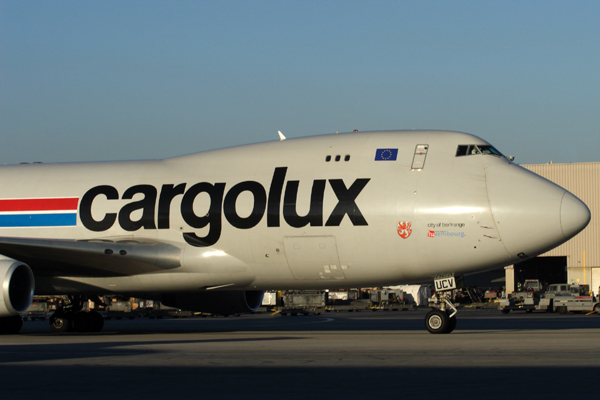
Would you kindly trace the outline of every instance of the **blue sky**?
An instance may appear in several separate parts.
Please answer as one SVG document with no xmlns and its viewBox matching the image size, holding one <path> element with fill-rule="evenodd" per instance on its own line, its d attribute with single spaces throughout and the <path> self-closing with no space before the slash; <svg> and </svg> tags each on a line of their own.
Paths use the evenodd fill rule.
<svg viewBox="0 0 600 400">
<path fill-rule="evenodd" d="M 514 155 L 518 163 L 575 162 L 600 161 L 600 1 L 252 1 L 85 1 L 20 2 L 0 0 L 0 164 L 40 161 L 47 162 L 161 158 L 235 145 L 278 139 L 277 130 L 281 130 L 288 138 L 354 130 L 413 129 L 445 129 L 469 132 L 486 139 L 507 155 Z"/>
</svg>

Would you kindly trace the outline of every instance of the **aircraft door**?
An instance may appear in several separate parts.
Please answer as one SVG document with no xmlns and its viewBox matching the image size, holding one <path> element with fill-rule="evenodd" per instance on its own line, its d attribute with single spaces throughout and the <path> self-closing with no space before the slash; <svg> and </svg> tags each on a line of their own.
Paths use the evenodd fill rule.
<svg viewBox="0 0 600 400">
<path fill-rule="evenodd" d="M 415 151 L 411 168 L 411 170 L 416 171 L 423 169 L 425 162 L 429 146 L 426 144 L 418 144 L 415 149 Z"/>
</svg>

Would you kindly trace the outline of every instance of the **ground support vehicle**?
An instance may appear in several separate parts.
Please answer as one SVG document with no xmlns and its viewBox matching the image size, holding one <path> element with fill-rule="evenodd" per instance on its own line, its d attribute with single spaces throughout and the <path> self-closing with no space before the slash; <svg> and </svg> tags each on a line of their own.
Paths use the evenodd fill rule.
<svg viewBox="0 0 600 400">
<path fill-rule="evenodd" d="M 506 298 L 500 300 L 499 307 L 502 313 L 508 313 L 511 311 L 523 310 L 530 313 L 538 309 L 538 307 L 543 286 L 538 280 L 526 280 L 520 291 L 512 293 Z"/>
<path fill-rule="evenodd" d="M 319 315 L 324 312 L 327 304 L 327 292 L 317 291 L 292 291 L 283 293 L 282 296 L 283 305 L 280 312 L 282 316 L 290 315 L 295 316 L 300 314 L 305 315 L 311 315 L 309 314 Z"/>
<path fill-rule="evenodd" d="M 139 314 L 139 310 L 133 310 L 132 303 L 130 300 L 124 300 L 112 299 L 105 308 L 102 313 L 105 319 L 109 320 L 113 318 L 117 319 L 121 319 L 125 318 L 130 319 L 134 319 Z"/>
<path fill-rule="evenodd" d="M 371 310 L 375 311 L 380 310 L 392 310 L 396 311 L 401 309 L 403 310 L 411 308 L 405 298 L 405 292 L 401 290 L 395 289 L 378 289 L 376 290 L 371 290 L 370 295 L 370 300 L 372 304 Z"/>
<path fill-rule="evenodd" d="M 517 311 L 522 310 L 530 313 L 538 309 L 539 299 L 534 297 L 528 297 L 522 298 L 513 298 L 501 299 L 499 305 L 499 309 L 505 314 L 511 311 Z"/>
<path fill-rule="evenodd" d="M 29 307 L 22 315 L 23 321 L 32 320 L 32 321 L 37 319 L 46 320 L 48 313 L 48 304 L 44 301 L 33 301 Z"/>
<path fill-rule="evenodd" d="M 568 312 L 594 312 L 600 314 L 600 302 L 595 298 L 591 296 L 577 296 L 573 298 L 566 298 L 556 297 L 554 300 L 554 306 L 557 312 L 562 314 L 566 314 Z"/>
<path fill-rule="evenodd" d="M 593 312 L 600 313 L 600 298 L 596 298 L 590 295 L 589 285 L 581 285 L 576 284 L 572 285 L 569 285 L 569 293 L 561 293 L 554 296 L 552 307 L 556 312 L 563 314 L 570 312 Z"/>
<path fill-rule="evenodd" d="M 572 286 L 566 283 L 560 284 L 553 284 L 549 285 L 545 293 L 541 297 L 538 307 L 539 310 L 550 312 L 555 312 L 554 299 L 557 296 L 561 296 L 570 295 L 570 287 Z"/>
</svg>

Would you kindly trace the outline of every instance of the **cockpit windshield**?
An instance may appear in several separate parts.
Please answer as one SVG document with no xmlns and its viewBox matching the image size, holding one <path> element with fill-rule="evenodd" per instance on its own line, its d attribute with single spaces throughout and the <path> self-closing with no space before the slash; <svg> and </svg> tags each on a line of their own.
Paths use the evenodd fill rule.
<svg viewBox="0 0 600 400">
<path fill-rule="evenodd" d="M 459 145 L 457 149 L 456 156 L 462 156 L 482 154 L 486 154 L 499 156 L 503 157 L 503 154 L 496 149 L 492 146 L 488 145 Z"/>
</svg>

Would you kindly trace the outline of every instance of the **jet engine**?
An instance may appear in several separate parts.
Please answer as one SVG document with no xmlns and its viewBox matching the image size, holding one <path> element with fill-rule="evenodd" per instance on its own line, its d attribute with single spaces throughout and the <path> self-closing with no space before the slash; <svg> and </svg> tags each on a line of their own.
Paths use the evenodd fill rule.
<svg viewBox="0 0 600 400">
<path fill-rule="evenodd" d="M 178 308 L 183 310 L 201 312 L 224 315 L 228 315 L 251 312 L 261 306 L 264 293 L 263 291 L 239 291 L 208 291 L 193 293 L 178 293 L 163 295 L 160 301 L 165 305 Z"/>
<path fill-rule="evenodd" d="M 1 281 L 0 310 L 0 317 L 5 317 L 17 315 L 25 311 L 30 305 L 33 299 L 35 283 L 33 273 L 28 265 L 13 259 L 7 258 L 0 258 L 0 277 Z"/>
</svg>

